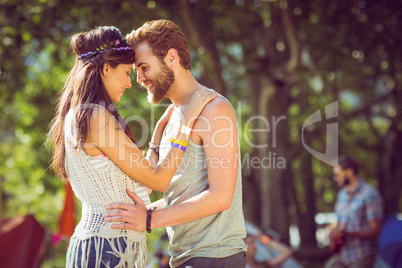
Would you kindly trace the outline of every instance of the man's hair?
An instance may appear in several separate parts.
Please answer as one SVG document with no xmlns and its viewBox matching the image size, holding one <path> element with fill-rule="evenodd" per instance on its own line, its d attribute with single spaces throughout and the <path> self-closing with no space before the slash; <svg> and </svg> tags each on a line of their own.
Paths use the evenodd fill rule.
<svg viewBox="0 0 402 268">
<path fill-rule="evenodd" d="M 190 70 L 191 66 L 191 55 L 189 49 L 188 43 L 186 38 L 178 26 L 173 22 L 169 20 L 155 20 L 147 22 L 141 27 L 127 35 L 127 41 L 134 50 L 137 45 L 146 40 L 153 50 L 153 53 L 162 61 L 166 56 L 168 51 L 172 48 L 176 50 L 180 58 L 180 63 L 183 68 Z"/>
<path fill-rule="evenodd" d="M 348 156 L 341 156 L 339 159 L 338 164 L 341 168 L 342 170 L 351 168 L 353 171 L 355 175 L 357 175 L 359 171 L 359 167 L 356 161 L 352 158 Z"/>
</svg>

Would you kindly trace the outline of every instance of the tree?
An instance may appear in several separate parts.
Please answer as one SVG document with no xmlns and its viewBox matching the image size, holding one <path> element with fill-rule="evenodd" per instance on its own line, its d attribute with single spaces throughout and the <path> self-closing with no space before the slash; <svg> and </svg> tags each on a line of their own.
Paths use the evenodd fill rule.
<svg viewBox="0 0 402 268">
<path fill-rule="evenodd" d="M 307 153 L 306 145 L 319 152 L 326 151 L 326 123 L 339 123 L 339 153 L 353 155 L 362 166 L 362 176 L 380 189 L 384 199 L 386 216 L 401 209 L 402 172 L 400 167 L 402 138 L 401 101 L 401 25 L 401 2 L 389 0 L 341 1 L 252 0 L 110 1 L 47 1 L 18 3 L 6 0 L 2 2 L 0 13 L 0 106 L 2 110 L 0 117 L 0 160 L 3 164 L 0 168 L 0 212 L 2 217 L 30 213 L 35 214 L 40 222 L 50 229 L 54 229 L 62 206 L 62 182 L 48 169 L 51 152 L 44 147 L 48 125 L 54 113 L 57 96 L 74 59 L 68 52 L 68 42 L 71 34 L 101 25 L 114 25 L 127 33 L 151 19 L 164 18 L 173 20 L 182 28 L 189 40 L 193 59 L 193 72 L 201 83 L 215 89 L 231 100 L 237 112 L 241 137 L 245 212 L 247 219 L 264 228 L 270 227 L 279 232 L 285 242 L 289 240 L 289 226 L 293 224 L 299 227 L 302 248 L 316 246 L 314 217 L 317 212 L 332 212 L 337 189 L 332 180 L 332 167 Z M 154 125 L 140 122 L 156 120 L 164 109 L 146 104 L 146 92 L 134 83 L 135 90 L 129 91 L 119 108 L 123 116 L 140 115 L 144 121 L 130 121 L 135 136 L 145 144 Z M 338 101 L 339 117 L 306 128 L 303 141 L 301 130 L 307 118 L 319 109 L 324 116 L 326 105 Z"/>
</svg>

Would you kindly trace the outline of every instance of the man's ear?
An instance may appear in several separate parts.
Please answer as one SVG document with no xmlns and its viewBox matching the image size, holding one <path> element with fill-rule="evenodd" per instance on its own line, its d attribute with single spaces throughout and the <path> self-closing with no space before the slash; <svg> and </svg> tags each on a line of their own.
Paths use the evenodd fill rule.
<svg viewBox="0 0 402 268">
<path fill-rule="evenodd" d="M 109 73 L 111 67 L 110 64 L 106 63 L 105 63 L 102 68 L 101 74 L 105 77 L 107 77 Z"/>
<path fill-rule="evenodd" d="M 173 48 L 172 48 L 170 49 L 169 49 L 165 57 L 165 62 L 170 68 L 174 68 L 178 64 L 180 63 L 180 59 L 177 50 Z"/>
</svg>

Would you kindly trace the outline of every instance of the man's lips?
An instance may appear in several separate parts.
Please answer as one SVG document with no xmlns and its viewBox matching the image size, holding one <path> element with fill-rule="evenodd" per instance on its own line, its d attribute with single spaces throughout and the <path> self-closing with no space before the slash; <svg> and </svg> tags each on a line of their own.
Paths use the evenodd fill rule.
<svg viewBox="0 0 402 268">
<path fill-rule="evenodd" d="M 151 81 L 146 81 L 141 84 L 141 85 L 146 88 L 149 93 L 153 87 L 153 85 Z"/>
<path fill-rule="evenodd" d="M 153 86 L 151 83 L 150 85 L 146 86 L 147 91 L 150 92 L 152 91 L 150 90 L 154 87 Z"/>
</svg>

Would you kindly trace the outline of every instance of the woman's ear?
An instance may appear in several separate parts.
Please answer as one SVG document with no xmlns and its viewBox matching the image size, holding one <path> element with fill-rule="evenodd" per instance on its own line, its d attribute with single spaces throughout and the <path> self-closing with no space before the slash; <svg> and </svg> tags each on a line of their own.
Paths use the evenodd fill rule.
<svg viewBox="0 0 402 268">
<path fill-rule="evenodd" d="M 102 68 L 102 70 L 101 74 L 105 77 L 107 77 L 109 73 L 111 67 L 110 64 L 106 63 L 105 63 Z"/>
<path fill-rule="evenodd" d="M 177 50 L 173 48 L 172 48 L 170 49 L 169 49 L 165 57 L 165 62 L 170 68 L 174 68 L 179 62 L 180 64 L 180 59 Z"/>
</svg>

